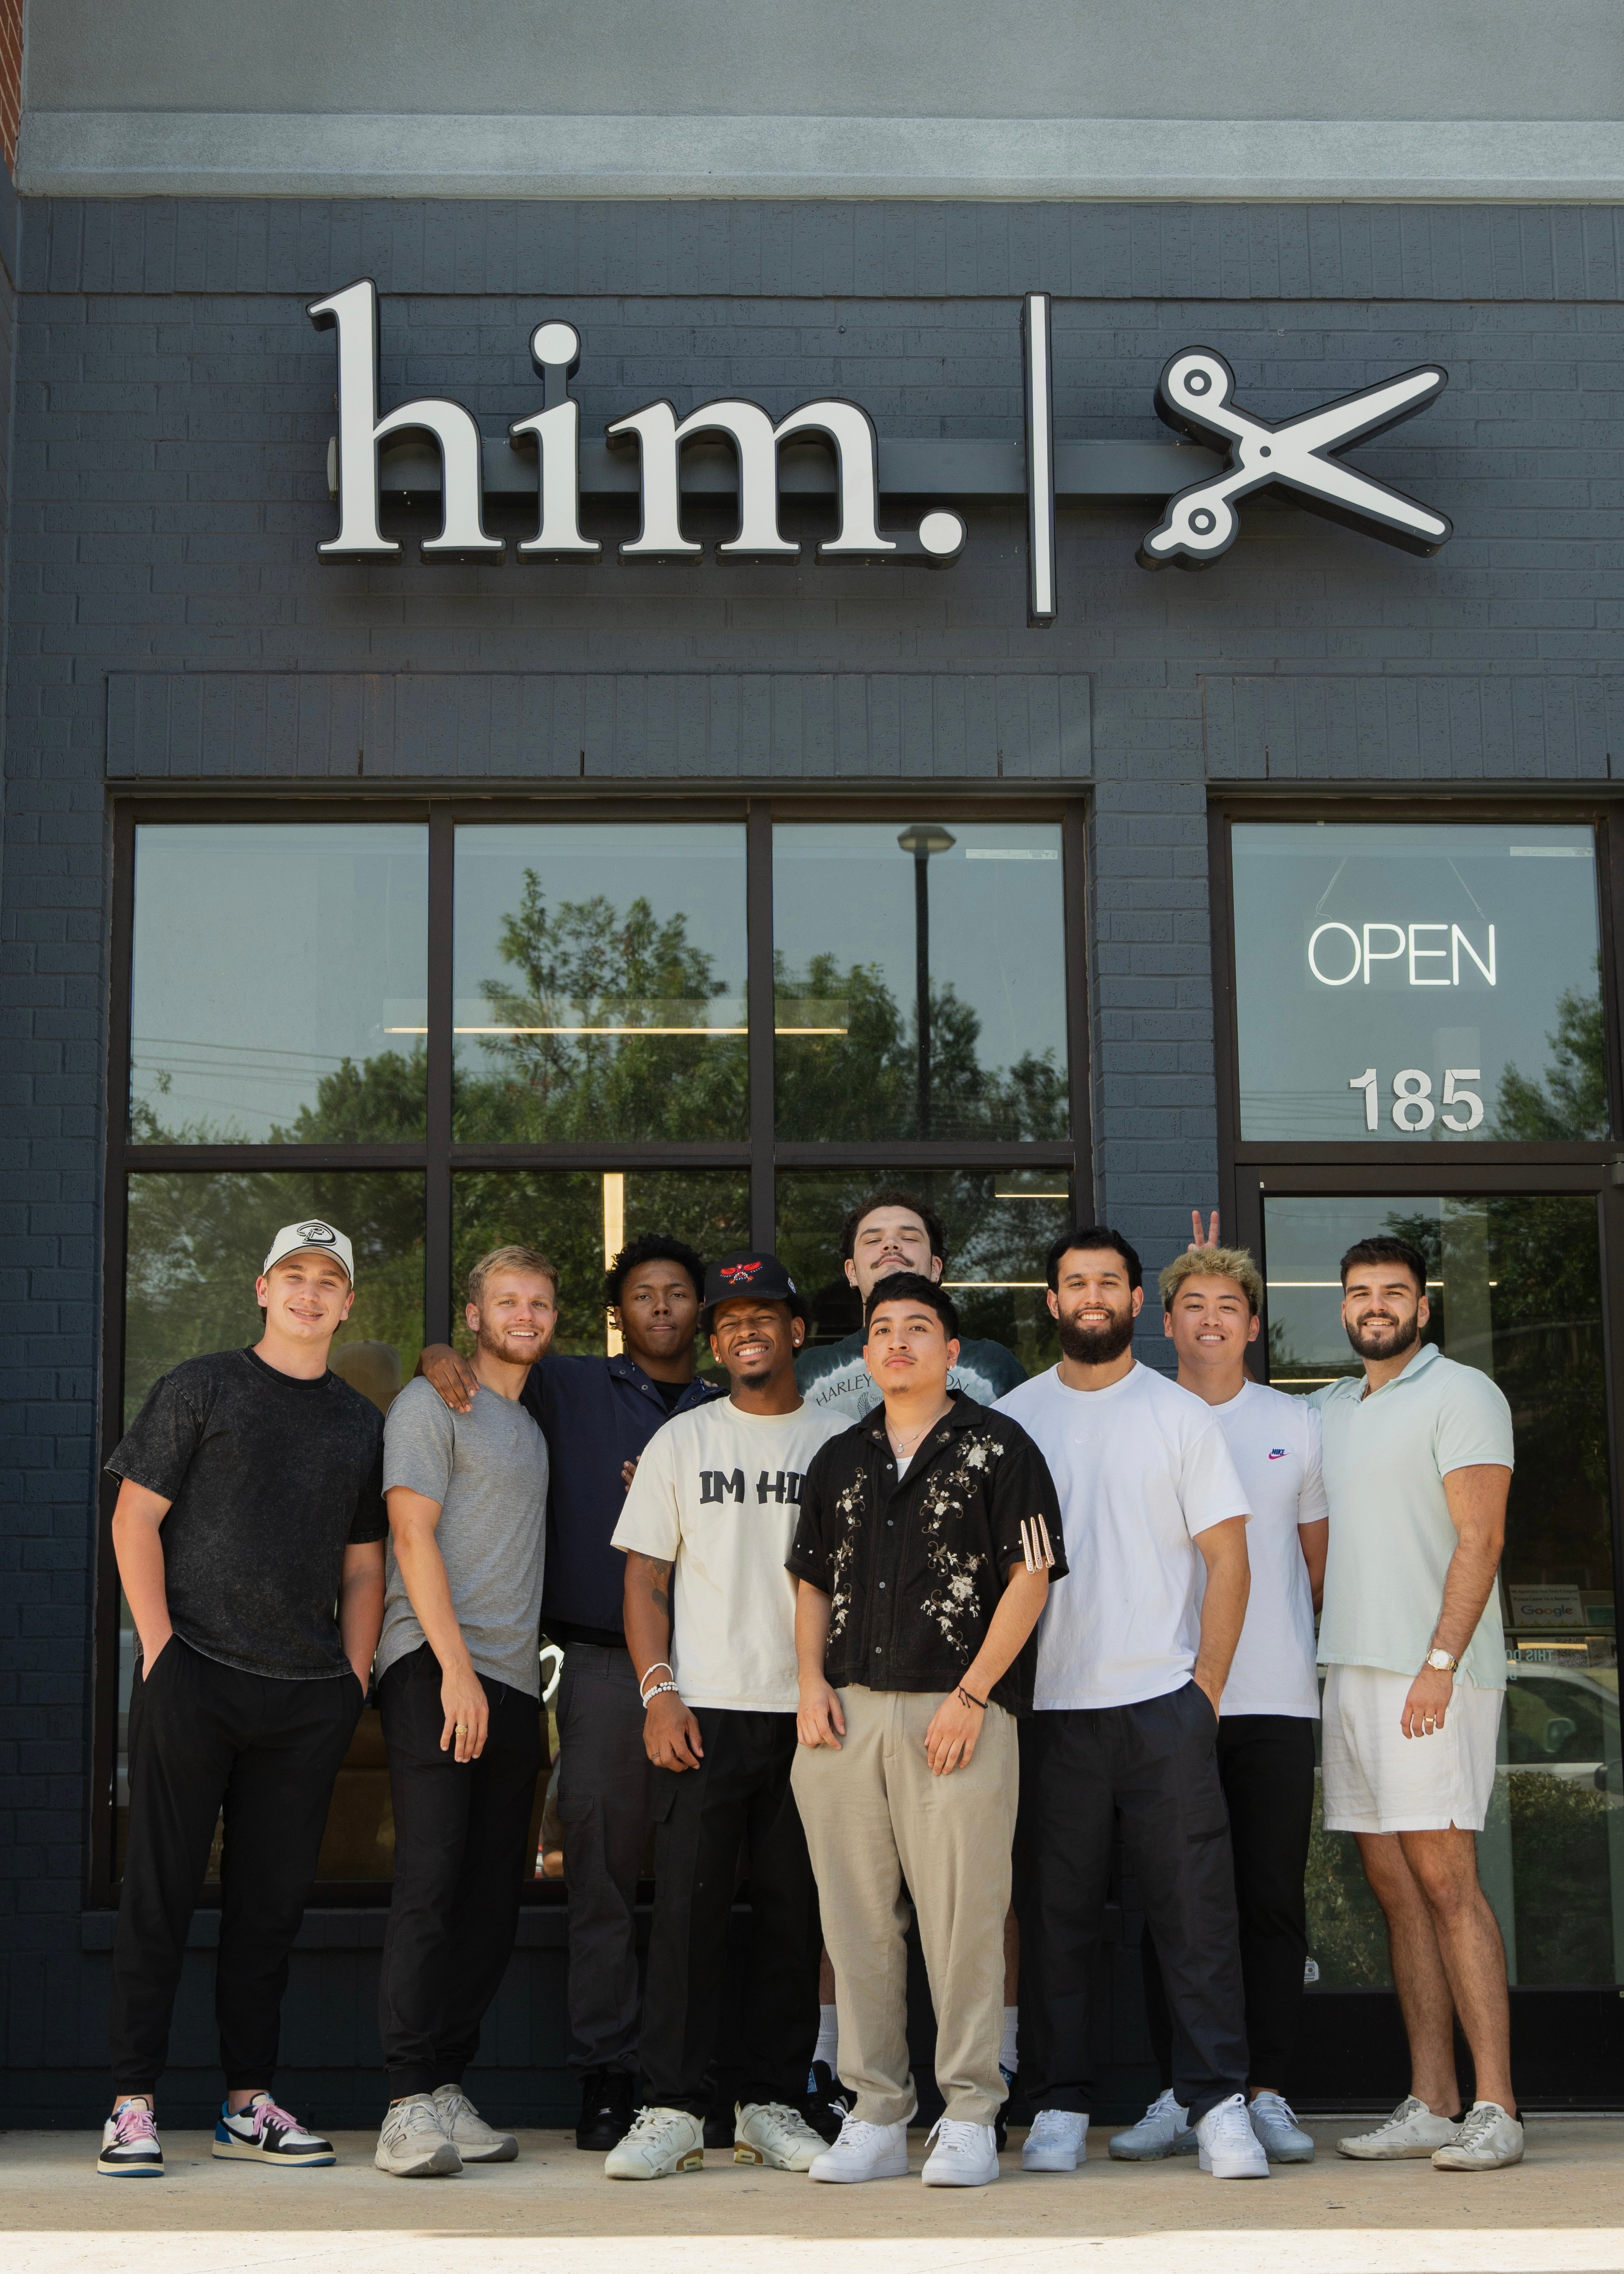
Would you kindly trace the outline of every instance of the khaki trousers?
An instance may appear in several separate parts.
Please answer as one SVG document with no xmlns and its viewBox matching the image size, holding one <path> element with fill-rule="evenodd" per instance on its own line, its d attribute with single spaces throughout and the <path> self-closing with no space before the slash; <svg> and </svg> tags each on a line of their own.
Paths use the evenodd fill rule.
<svg viewBox="0 0 1624 2274">
<path fill-rule="evenodd" d="M 840 1751 L 799 1746 L 791 1778 L 819 1887 L 823 1931 L 836 1977 L 841 2079 L 856 2092 L 855 2115 L 883 2126 L 909 2120 L 918 2105 L 906 2046 L 906 1934 L 912 1892 L 936 2018 L 936 2074 L 949 2119 L 990 2125 L 1006 2097 L 998 2064 L 1003 2024 L 1004 1925 L 1011 1893 L 1011 1854 L 1019 1785 L 1016 1721 L 990 1703 L 971 1764 L 937 1778 L 926 1763 L 923 1736 L 943 1694 L 876 1691 L 856 1685 L 838 1692 L 847 1728 Z"/>
</svg>

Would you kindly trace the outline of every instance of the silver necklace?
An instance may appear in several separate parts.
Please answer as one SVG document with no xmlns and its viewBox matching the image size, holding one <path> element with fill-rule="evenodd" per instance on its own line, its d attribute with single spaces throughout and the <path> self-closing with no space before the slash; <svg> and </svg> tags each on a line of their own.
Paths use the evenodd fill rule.
<svg viewBox="0 0 1624 2274">
<path fill-rule="evenodd" d="M 905 1441 L 887 1425 L 887 1435 L 898 1457 L 909 1458 L 924 1437 L 943 1416 L 937 1415 L 919 1428 L 911 1438 Z"/>
</svg>

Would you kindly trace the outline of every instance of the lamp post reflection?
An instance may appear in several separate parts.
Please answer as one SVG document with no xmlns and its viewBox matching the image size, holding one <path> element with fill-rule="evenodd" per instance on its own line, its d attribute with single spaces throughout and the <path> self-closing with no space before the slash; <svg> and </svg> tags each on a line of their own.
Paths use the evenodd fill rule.
<svg viewBox="0 0 1624 2274">
<path fill-rule="evenodd" d="M 932 854 L 947 852 L 957 842 L 953 835 L 939 825 L 915 823 L 898 834 L 898 847 L 914 856 L 915 889 L 917 1081 L 916 1134 L 921 1141 L 930 1136 L 931 1097 L 928 862 Z"/>
</svg>

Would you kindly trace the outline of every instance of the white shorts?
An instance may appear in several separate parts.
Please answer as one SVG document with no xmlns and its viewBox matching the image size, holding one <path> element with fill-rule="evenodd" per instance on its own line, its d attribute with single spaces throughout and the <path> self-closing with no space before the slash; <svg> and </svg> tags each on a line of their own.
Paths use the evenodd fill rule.
<svg viewBox="0 0 1624 2274">
<path fill-rule="evenodd" d="M 1442 1729 L 1418 1738 L 1405 1738 L 1399 1721 L 1413 1676 L 1362 1666 L 1335 1665 L 1327 1668 L 1322 1713 L 1323 1823 L 1327 1831 L 1374 1834 L 1447 1829 L 1483 1830 L 1493 1786 L 1503 1693 L 1457 1680 Z"/>
</svg>

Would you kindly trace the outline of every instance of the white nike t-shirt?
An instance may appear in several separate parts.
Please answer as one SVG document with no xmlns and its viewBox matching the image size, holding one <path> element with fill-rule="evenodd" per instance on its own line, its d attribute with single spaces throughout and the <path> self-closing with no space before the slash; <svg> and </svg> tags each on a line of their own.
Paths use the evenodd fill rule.
<svg viewBox="0 0 1624 2274">
<path fill-rule="evenodd" d="M 1161 1374 L 1138 1364 L 1121 1381 L 1101 1391 L 1072 1391 L 1052 1368 L 1000 1398 L 996 1409 L 1018 1420 L 1044 1453 L 1060 1496 L 1070 1576 L 1066 1587 L 1052 1590 L 1040 1623 L 1034 1706 L 1039 1711 L 1109 1708 L 1169 1694 L 1190 1680 L 1199 1645 L 1197 1534 L 1214 1524 L 1249 1513 L 1249 1502 L 1212 1408 Z"/>
<path fill-rule="evenodd" d="M 1208 1409 L 1221 1427 L 1247 1498 L 1251 1586 L 1244 1629 L 1222 1700 L 1222 1715 L 1265 1714 L 1319 1718 L 1312 1588 L 1297 1527 L 1327 1519 L 1329 1512 L 1321 1473 L 1320 1414 L 1307 1401 L 1249 1381 L 1235 1399 Z M 1198 1605 L 1206 1585 L 1203 1565 L 1198 1585 Z"/>
<path fill-rule="evenodd" d="M 850 1425 L 805 1403 L 789 1416 L 755 1416 L 723 1398 L 678 1414 L 658 1431 L 641 1457 L 611 1544 L 673 1564 L 671 1655 L 675 1683 L 686 1706 L 794 1713 L 799 1703 L 793 1630 L 797 1584 L 785 1568 L 797 1524 L 803 1477 L 817 1448 Z"/>
</svg>

